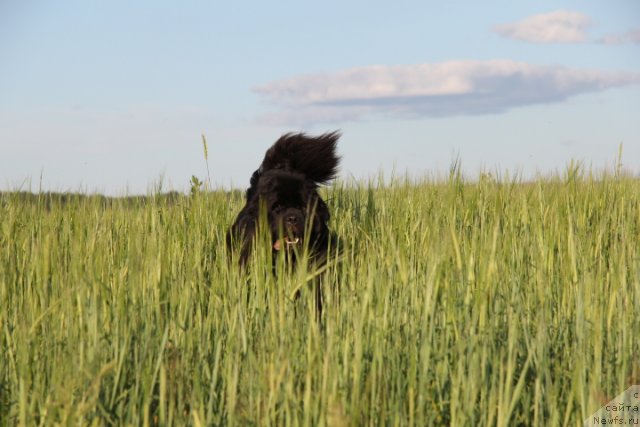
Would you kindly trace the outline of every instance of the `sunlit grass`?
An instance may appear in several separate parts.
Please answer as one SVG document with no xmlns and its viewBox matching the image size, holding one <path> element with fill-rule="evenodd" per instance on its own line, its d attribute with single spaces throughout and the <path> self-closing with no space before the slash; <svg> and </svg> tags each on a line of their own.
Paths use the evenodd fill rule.
<svg viewBox="0 0 640 427">
<path fill-rule="evenodd" d="M 197 192 L 190 196 L 107 199 L 95 196 L 61 198 L 53 196 L 6 193 L 0 196 L 0 425 L 70 424 L 191 425 L 579 425 L 590 413 L 640 379 L 640 180 L 603 173 L 596 177 L 571 168 L 563 176 L 526 183 L 484 175 L 478 182 L 465 182 L 454 169 L 449 180 L 395 180 L 385 188 L 372 183 L 337 184 L 323 192 L 332 212 L 331 228 L 341 236 L 344 249 L 321 276 L 327 299 L 320 324 L 315 319 L 313 293 L 306 285 L 306 273 L 272 275 L 269 249 L 257 251 L 246 272 L 231 263 L 224 244 L 225 232 L 243 203 L 241 193 Z"/>
</svg>

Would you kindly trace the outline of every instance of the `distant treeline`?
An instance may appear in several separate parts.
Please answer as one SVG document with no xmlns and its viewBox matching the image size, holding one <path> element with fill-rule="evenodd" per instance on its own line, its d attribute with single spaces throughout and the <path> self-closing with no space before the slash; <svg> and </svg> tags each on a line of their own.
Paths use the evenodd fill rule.
<svg viewBox="0 0 640 427">
<path fill-rule="evenodd" d="M 136 207 L 145 205 L 150 203 L 173 204 L 188 199 L 191 195 L 182 193 L 177 191 L 148 195 L 123 196 L 117 197 L 106 196 L 99 194 L 88 194 L 65 192 L 47 192 L 35 193 L 24 191 L 17 192 L 0 192 L 0 201 L 5 202 L 11 201 L 29 204 L 39 204 L 43 206 L 48 210 L 53 206 L 60 206 L 71 205 L 88 202 L 106 207 L 115 205 Z M 239 190 L 235 190 L 227 193 L 231 195 Z"/>
</svg>

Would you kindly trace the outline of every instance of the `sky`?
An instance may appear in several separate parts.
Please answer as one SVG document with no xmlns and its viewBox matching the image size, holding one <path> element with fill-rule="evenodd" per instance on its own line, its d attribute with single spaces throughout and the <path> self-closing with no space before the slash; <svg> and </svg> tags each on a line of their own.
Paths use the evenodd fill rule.
<svg viewBox="0 0 640 427">
<path fill-rule="evenodd" d="M 457 158 L 466 177 L 473 180 L 481 171 L 530 179 L 563 171 L 572 159 L 591 169 L 614 168 L 621 146 L 623 169 L 640 176 L 640 2 L 636 0 L 524 1 L 340 1 L 308 2 L 280 1 L 100 1 L 0 0 L 0 190 L 65 191 L 122 195 L 174 190 L 187 192 L 192 174 L 216 188 L 244 188 L 272 142 L 285 132 L 321 133 L 340 129 L 341 179 L 368 179 L 378 176 L 444 176 Z M 202 134 L 207 139 L 209 175 L 203 151 Z"/>
</svg>

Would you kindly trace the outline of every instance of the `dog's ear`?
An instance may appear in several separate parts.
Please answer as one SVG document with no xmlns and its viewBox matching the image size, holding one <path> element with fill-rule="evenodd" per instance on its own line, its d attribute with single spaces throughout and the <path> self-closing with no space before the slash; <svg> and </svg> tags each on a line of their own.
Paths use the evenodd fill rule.
<svg viewBox="0 0 640 427">
<path fill-rule="evenodd" d="M 260 168 L 253 172 L 253 173 L 250 180 L 250 186 L 246 191 L 246 201 L 248 201 L 252 199 L 256 192 L 257 191 L 258 183 L 262 174 L 262 172 L 261 168 Z"/>
<path fill-rule="evenodd" d="M 328 225 L 330 215 L 328 207 L 321 197 L 317 196 L 311 199 L 308 209 L 308 216 L 310 219 L 315 242 L 312 244 L 316 245 L 319 244 L 323 245 L 329 232 Z"/>
<path fill-rule="evenodd" d="M 315 215 L 317 216 L 319 220 L 326 224 L 327 224 L 330 219 L 330 213 L 328 207 L 324 201 L 321 197 L 318 197 L 317 199 L 315 211 Z"/>
<path fill-rule="evenodd" d="M 245 265 L 250 255 L 252 244 L 256 230 L 256 221 L 253 214 L 241 212 L 234 223 L 228 231 L 226 237 L 227 248 L 232 251 L 239 248 L 240 264 Z"/>
</svg>

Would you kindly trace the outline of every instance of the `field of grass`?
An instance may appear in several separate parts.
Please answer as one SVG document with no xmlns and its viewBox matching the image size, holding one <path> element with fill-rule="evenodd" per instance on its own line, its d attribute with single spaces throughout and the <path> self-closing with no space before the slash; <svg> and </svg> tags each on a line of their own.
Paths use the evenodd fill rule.
<svg viewBox="0 0 640 427">
<path fill-rule="evenodd" d="M 224 233 L 243 203 L 241 193 L 205 192 L 184 196 L 109 199 L 93 196 L 28 195 L 8 192 L 0 195 L 0 425 L 216 425 L 353 426 L 367 425 L 578 426 L 591 413 L 640 378 L 640 180 L 601 173 L 597 178 L 570 168 L 565 175 L 527 183 L 484 176 L 477 182 L 465 182 L 455 171 L 449 179 L 336 185 L 323 191 L 333 215 L 331 225 L 345 243 L 341 258 L 332 260 L 322 277 L 326 298 L 322 321 L 315 321 L 313 294 L 305 284 L 310 276 L 303 271 L 272 276 L 267 251 L 258 251 L 246 272 L 227 262 Z M 303 289 L 300 299 L 291 298 L 296 289 Z"/>
</svg>

